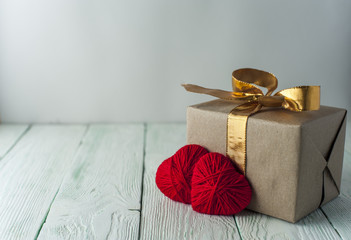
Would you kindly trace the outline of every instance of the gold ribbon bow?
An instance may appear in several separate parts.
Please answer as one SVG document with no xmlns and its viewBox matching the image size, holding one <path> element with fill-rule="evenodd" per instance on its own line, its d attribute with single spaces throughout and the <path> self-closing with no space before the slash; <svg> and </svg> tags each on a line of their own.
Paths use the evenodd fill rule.
<svg viewBox="0 0 351 240">
<path fill-rule="evenodd" d="M 232 80 L 233 92 L 214 89 L 210 89 L 190 84 L 184 84 L 182 85 L 187 91 L 197 93 L 210 95 L 218 98 L 235 102 L 241 104 L 235 107 L 229 114 L 227 120 L 227 146 L 226 148 L 227 156 L 233 160 L 244 174 L 246 173 L 246 129 L 248 117 L 260 110 L 263 106 L 268 107 L 282 107 L 289 110 L 297 112 L 304 111 L 318 110 L 320 106 L 320 86 L 300 86 L 282 90 L 270 96 L 277 87 L 278 81 L 276 77 L 271 73 L 255 69 L 247 68 L 235 70 L 232 74 Z M 268 90 L 265 95 L 255 84 Z"/>
</svg>

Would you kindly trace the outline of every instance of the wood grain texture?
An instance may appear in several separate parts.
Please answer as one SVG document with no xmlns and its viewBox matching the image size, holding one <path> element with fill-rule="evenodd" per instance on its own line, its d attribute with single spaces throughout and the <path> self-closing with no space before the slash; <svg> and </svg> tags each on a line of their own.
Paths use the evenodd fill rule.
<svg viewBox="0 0 351 240">
<path fill-rule="evenodd" d="M 139 233 L 140 205 L 142 178 L 144 134 L 144 124 L 120 124 L 118 125 L 91 125 L 76 156 L 74 164 L 64 179 L 61 187 L 53 204 L 38 239 L 137 239 Z"/>
<path fill-rule="evenodd" d="M 66 170 L 69 168 L 80 141 L 85 131 L 86 126 L 60 126 L 49 125 L 45 126 L 33 126 L 30 130 L 0 162 L 0 211 L 1 215 L 0 220 L 0 233 L 1 239 L 34 239 L 38 233 L 61 183 Z"/>
<path fill-rule="evenodd" d="M 244 211 L 235 216 L 241 235 L 243 239 L 282 239 L 311 240 L 309 239 L 321 240 L 340 239 L 334 228 L 330 224 L 321 210 L 317 210 L 295 224 L 291 223 L 247 210 Z"/>
<path fill-rule="evenodd" d="M 200 214 L 192 210 L 191 206 L 173 201 L 164 196 L 158 189 L 155 183 L 155 174 L 161 162 L 175 153 L 178 149 L 184 145 L 186 140 L 185 134 L 185 124 L 150 124 L 147 128 L 146 148 L 145 157 L 145 169 L 143 185 L 142 211 L 141 216 L 141 239 L 222 239 L 240 239 L 234 220 L 232 216 L 223 217 Z"/>
<path fill-rule="evenodd" d="M 351 153 L 347 152 L 344 152 L 343 170 L 342 174 L 341 191 L 342 194 L 347 196 L 351 198 Z"/>
<path fill-rule="evenodd" d="M 339 197 L 325 205 L 321 208 L 331 223 L 340 235 L 344 240 L 350 239 L 351 233 L 351 153 L 345 152 L 344 158 L 343 173 L 342 178 L 341 193 Z"/>
<path fill-rule="evenodd" d="M 4 156 L 14 145 L 27 129 L 29 125 L 1 124 L 0 125 L 0 161 Z"/>
<path fill-rule="evenodd" d="M 351 154 L 346 147 L 351 145 L 350 120 L 347 130 L 344 162 L 340 197 L 334 200 L 295 224 L 290 223 L 250 211 L 244 211 L 233 218 L 203 215 L 193 211 L 190 205 L 174 202 L 163 195 L 155 185 L 155 173 L 160 163 L 185 144 L 185 124 L 151 124 L 147 126 L 146 142 L 144 143 L 144 128 L 142 124 L 91 125 L 85 135 L 86 126 L 65 126 L 45 125 L 33 126 L 28 132 L 27 125 L 0 125 L 0 152 L 4 156 L 0 163 L 0 239 L 34 239 L 38 234 L 40 239 L 138 239 L 138 235 L 142 239 L 338 239 L 351 239 Z M 146 144 L 145 169 L 143 180 L 143 144 Z M 139 205 L 142 194 L 142 206 Z"/>
</svg>

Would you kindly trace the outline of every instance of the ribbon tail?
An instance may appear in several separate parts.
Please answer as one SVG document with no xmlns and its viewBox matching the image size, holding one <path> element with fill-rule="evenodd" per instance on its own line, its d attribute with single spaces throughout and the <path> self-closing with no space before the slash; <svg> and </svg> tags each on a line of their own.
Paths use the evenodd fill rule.
<svg viewBox="0 0 351 240">
<path fill-rule="evenodd" d="M 232 102 L 242 103 L 242 101 L 246 101 L 252 99 L 253 95 L 254 94 L 249 94 L 234 92 L 227 91 L 216 89 L 211 89 L 202 87 L 197 85 L 189 84 L 182 84 L 182 85 L 187 91 L 195 93 L 210 95 L 217 98 L 225 100 L 234 101 Z"/>
</svg>

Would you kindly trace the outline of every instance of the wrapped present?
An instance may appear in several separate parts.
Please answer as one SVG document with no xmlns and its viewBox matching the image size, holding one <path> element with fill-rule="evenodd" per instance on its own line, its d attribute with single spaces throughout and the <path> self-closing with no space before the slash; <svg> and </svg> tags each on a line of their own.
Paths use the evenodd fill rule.
<svg viewBox="0 0 351 240">
<path fill-rule="evenodd" d="M 263 71 L 252 69 L 240 69 L 233 72 L 233 92 L 204 88 L 194 85 L 184 85 L 188 91 L 212 95 L 221 99 L 190 106 L 187 110 L 187 144 L 200 144 L 210 151 L 225 154 L 232 160 L 240 171 L 245 174 L 250 183 L 253 190 L 252 199 L 247 209 L 249 209 L 294 223 L 339 195 L 340 189 L 345 137 L 346 121 L 346 110 L 338 108 L 323 106 L 319 106 L 319 86 L 303 86 L 283 90 L 271 96 L 277 85 L 277 81 L 274 75 Z M 263 95 L 262 91 L 253 84 L 268 88 L 267 94 Z"/>
</svg>

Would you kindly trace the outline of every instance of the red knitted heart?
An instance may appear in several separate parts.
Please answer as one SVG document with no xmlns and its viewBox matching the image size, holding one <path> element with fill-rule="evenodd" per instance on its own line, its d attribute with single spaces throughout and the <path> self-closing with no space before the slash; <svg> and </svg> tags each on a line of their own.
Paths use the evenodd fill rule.
<svg viewBox="0 0 351 240">
<path fill-rule="evenodd" d="M 223 155 L 218 153 L 210 153 L 205 155 L 196 163 L 193 174 L 191 195 L 192 201 L 192 206 L 195 211 L 202 213 L 217 215 L 232 215 L 241 211 L 250 203 L 251 197 L 251 188 L 248 182 L 244 176 L 237 172 L 231 160 Z"/>
<path fill-rule="evenodd" d="M 185 203 L 191 203 L 191 181 L 194 167 L 196 162 L 204 155 L 208 153 L 206 149 L 198 145 L 187 145 L 181 148 L 171 157 L 162 162 L 157 171 L 156 176 L 156 183 L 161 192 L 168 197 L 173 200 Z"/>
</svg>

